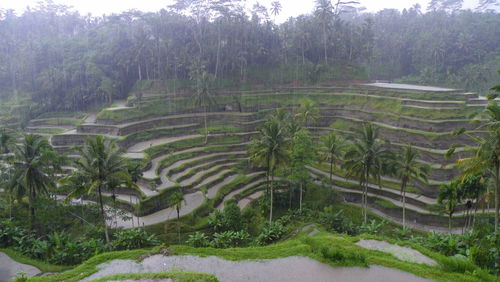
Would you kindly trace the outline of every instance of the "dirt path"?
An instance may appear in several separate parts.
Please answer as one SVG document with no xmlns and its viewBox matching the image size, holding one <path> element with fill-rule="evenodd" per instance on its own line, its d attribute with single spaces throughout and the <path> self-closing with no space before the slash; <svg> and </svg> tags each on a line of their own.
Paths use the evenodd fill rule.
<svg viewBox="0 0 500 282">
<path fill-rule="evenodd" d="M 42 272 L 39 269 L 33 266 L 25 264 L 20 263 L 10 258 L 6 253 L 0 252 L 0 281 L 6 281 L 14 279 L 19 272 L 24 272 L 27 277 L 32 277 Z"/>
<path fill-rule="evenodd" d="M 170 256 L 154 255 L 138 263 L 132 260 L 115 260 L 96 266 L 100 270 L 81 281 L 90 281 L 114 274 L 125 273 L 151 273 L 167 271 L 174 269 L 185 271 L 193 271 L 213 274 L 222 282 L 229 281 L 233 282 L 264 281 L 282 282 L 309 281 L 335 281 L 340 282 L 349 281 L 398 282 L 402 281 L 411 282 L 429 281 L 418 276 L 395 269 L 374 265 L 367 268 L 359 267 L 333 267 L 309 258 L 296 256 L 267 260 L 229 261 L 213 256 L 207 257 L 185 256 Z"/>
<path fill-rule="evenodd" d="M 427 264 L 425 265 L 435 266 L 437 265 L 436 261 L 411 248 L 388 243 L 389 242 L 384 241 L 374 240 L 367 240 L 363 239 L 355 243 L 355 244 L 364 248 L 372 250 L 376 250 L 389 253 L 401 260 L 409 262 Z"/>
</svg>

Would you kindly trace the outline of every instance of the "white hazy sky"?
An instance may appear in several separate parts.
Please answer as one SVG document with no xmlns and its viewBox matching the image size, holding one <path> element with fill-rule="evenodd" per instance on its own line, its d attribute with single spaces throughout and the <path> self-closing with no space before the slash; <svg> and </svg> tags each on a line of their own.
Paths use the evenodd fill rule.
<svg viewBox="0 0 500 282">
<path fill-rule="evenodd" d="M 106 14 L 117 13 L 128 10 L 133 9 L 144 11 L 157 11 L 172 4 L 173 0 L 54 0 L 55 3 L 64 4 L 73 7 L 82 14 L 90 13 L 95 16 Z M 375 12 L 385 8 L 393 8 L 401 10 L 412 6 L 416 3 L 420 4 L 424 11 L 430 0 L 358 0 L 361 6 L 366 7 L 368 11 Z M 281 23 L 289 17 L 312 12 L 314 5 L 314 0 L 280 0 L 283 8 L 281 13 L 276 20 Z M 39 0 L 0 0 L 0 8 L 9 9 L 14 9 L 19 15 L 28 6 L 35 6 Z M 479 0 L 464 0 L 464 8 L 475 8 Z M 273 0 L 260 0 L 259 3 L 269 8 L 270 4 Z M 247 0 L 248 5 L 251 7 L 257 0 Z"/>
</svg>

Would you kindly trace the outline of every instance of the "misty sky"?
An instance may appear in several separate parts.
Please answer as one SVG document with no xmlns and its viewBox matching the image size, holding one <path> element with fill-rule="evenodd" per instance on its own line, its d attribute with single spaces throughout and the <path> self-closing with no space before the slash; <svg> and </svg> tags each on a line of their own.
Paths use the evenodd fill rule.
<svg viewBox="0 0 500 282">
<path fill-rule="evenodd" d="M 117 13 L 131 9 L 135 9 L 145 11 L 157 11 L 171 4 L 174 0 L 54 0 L 54 2 L 71 6 L 82 14 L 90 13 L 95 16 L 105 14 Z M 366 7 L 368 11 L 375 12 L 385 8 L 391 8 L 400 9 L 412 7 L 416 2 L 420 4 L 424 11 L 430 0 L 359 0 L 361 6 Z M 283 7 L 281 14 L 276 20 L 281 23 L 289 17 L 312 12 L 314 5 L 314 0 L 280 0 Z M 0 0 L 0 8 L 9 9 L 14 9 L 19 15 L 24 10 L 26 6 L 35 6 L 39 0 Z M 464 0 L 464 8 L 476 8 L 478 0 Z M 260 0 L 259 3 L 268 7 L 273 0 Z M 254 0 L 247 0 L 250 7 L 257 1 Z"/>
</svg>

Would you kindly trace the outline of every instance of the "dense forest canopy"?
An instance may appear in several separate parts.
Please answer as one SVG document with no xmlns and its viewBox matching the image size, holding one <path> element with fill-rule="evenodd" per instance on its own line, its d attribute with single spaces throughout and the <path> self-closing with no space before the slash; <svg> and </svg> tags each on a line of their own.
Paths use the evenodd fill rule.
<svg viewBox="0 0 500 282">
<path fill-rule="evenodd" d="M 257 4 L 248 12 L 240 0 L 177 0 L 175 4 L 155 13 L 146 13 L 134 10 L 102 17 L 81 15 L 67 7 L 45 2 L 18 15 L 12 10 L 0 10 L 0 96 L 5 98 L 27 99 L 37 103 L 40 110 L 77 110 L 97 102 L 109 102 L 118 97 L 125 97 L 136 82 L 142 80 L 180 81 L 189 79 L 192 72 L 202 70 L 212 75 L 219 87 L 230 86 L 237 87 L 244 83 L 263 84 L 267 83 L 265 74 L 271 72 L 282 73 L 277 83 L 286 83 L 297 80 L 317 81 L 317 75 L 332 68 L 349 67 L 363 70 L 362 78 L 379 79 L 392 79 L 404 77 L 404 81 L 446 85 L 473 90 L 484 90 L 491 85 L 500 66 L 500 16 L 492 10 L 480 11 L 458 10 L 457 6 L 443 5 L 446 1 L 431 0 L 428 12 L 424 13 L 419 5 L 403 10 L 386 9 L 376 13 L 362 13 L 353 2 L 317 0 L 314 13 L 291 18 L 281 24 L 274 23 L 273 19 L 281 10 L 281 4 L 274 2 L 270 10 Z M 331 80 L 348 78 L 331 76 Z M 359 79 L 359 75 L 350 78 Z"/>
</svg>

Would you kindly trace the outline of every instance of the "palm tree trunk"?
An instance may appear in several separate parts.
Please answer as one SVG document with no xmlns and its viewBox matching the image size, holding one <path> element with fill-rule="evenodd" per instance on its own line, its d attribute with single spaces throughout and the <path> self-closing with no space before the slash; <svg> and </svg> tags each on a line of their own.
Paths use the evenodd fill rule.
<svg viewBox="0 0 500 282">
<path fill-rule="evenodd" d="M 177 216 L 177 221 L 178 237 L 178 242 L 180 245 L 181 240 L 180 233 L 180 211 L 179 206 L 176 206 Z"/>
<path fill-rule="evenodd" d="M 327 48 L 327 41 L 326 28 L 326 24 L 323 24 L 323 37 L 324 53 L 325 65 L 328 65 Z"/>
<path fill-rule="evenodd" d="M 405 203 L 406 205 L 405 192 L 406 192 L 404 188 L 403 193 L 403 229 L 406 229 L 405 216 Z"/>
<path fill-rule="evenodd" d="M 204 119 L 205 135 L 205 144 L 207 144 L 208 140 L 208 135 L 207 118 L 207 106 L 204 106 Z"/>
<path fill-rule="evenodd" d="M 106 242 L 108 245 L 110 241 L 107 227 L 106 218 L 104 210 L 104 207 L 102 198 L 101 187 L 99 186 L 98 188 L 99 200 L 101 212 L 101 215 L 103 220 L 105 235 Z"/>
<path fill-rule="evenodd" d="M 494 227 L 495 233 L 498 229 L 499 211 L 499 199 L 500 179 L 500 163 L 496 163 L 495 183 L 495 218 Z"/>
<path fill-rule="evenodd" d="M 330 166 L 330 184 L 332 183 L 333 167 L 333 155 L 329 156 L 331 157 Z"/>
<path fill-rule="evenodd" d="M 449 216 L 449 232 L 451 235 L 451 224 L 452 214 L 450 211 Z"/>
<path fill-rule="evenodd" d="M 274 174 L 271 174 L 271 178 L 270 195 L 270 210 L 269 219 L 269 223 L 272 223 L 273 213 L 273 194 L 274 178 Z"/>
<path fill-rule="evenodd" d="M 299 210 L 301 214 L 302 212 L 302 202 L 303 196 L 302 185 L 302 181 L 300 184 L 300 195 Z"/>
</svg>

